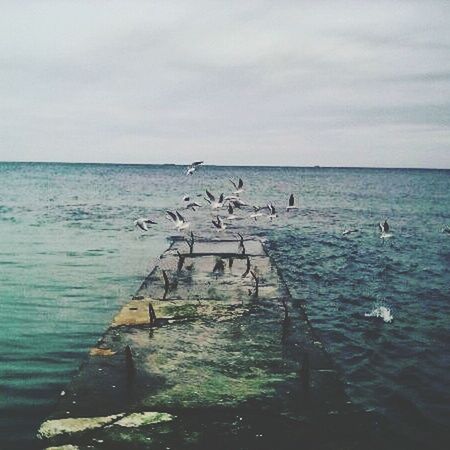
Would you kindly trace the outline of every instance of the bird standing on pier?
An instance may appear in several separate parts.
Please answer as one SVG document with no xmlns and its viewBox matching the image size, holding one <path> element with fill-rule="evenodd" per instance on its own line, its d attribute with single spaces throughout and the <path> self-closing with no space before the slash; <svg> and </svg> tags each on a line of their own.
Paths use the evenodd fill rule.
<svg viewBox="0 0 450 450">
<path fill-rule="evenodd" d="M 238 234 L 239 238 L 238 251 L 240 254 L 245 255 L 246 251 L 245 249 L 244 240 L 243 236 L 239 233 Z"/>
<path fill-rule="evenodd" d="M 271 220 L 278 217 L 278 216 L 275 209 L 274 205 L 271 203 L 270 202 L 267 206 L 267 207 L 269 210 L 268 218 Z"/>
</svg>

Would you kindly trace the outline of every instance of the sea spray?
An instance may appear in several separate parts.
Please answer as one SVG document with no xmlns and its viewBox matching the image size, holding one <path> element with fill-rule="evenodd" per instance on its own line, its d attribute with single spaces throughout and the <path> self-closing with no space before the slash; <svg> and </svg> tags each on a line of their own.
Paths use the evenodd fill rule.
<svg viewBox="0 0 450 450">
<path fill-rule="evenodd" d="M 365 317 L 374 318 L 378 318 L 382 319 L 385 323 L 389 323 L 393 321 L 393 316 L 391 312 L 390 308 L 389 308 L 385 306 L 377 306 L 369 313 L 365 313 L 364 315 Z"/>
</svg>

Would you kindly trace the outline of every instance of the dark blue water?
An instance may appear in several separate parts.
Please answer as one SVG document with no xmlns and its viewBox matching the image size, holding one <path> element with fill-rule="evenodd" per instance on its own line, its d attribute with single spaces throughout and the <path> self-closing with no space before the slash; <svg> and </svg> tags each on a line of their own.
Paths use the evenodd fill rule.
<svg viewBox="0 0 450 450">
<path fill-rule="evenodd" d="M 292 294 L 305 305 L 308 315 L 340 370 L 349 395 L 362 408 L 380 414 L 392 428 L 419 443 L 436 446 L 445 438 L 450 416 L 449 350 L 450 332 L 450 236 L 440 231 L 450 220 L 450 171 L 300 168 L 250 168 L 202 167 L 193 177 L 185 177 L 183 167 L 168 166 L 85 165 L 0 163 L 0 448 L 28 448 L 39 422 L 49 413 L 60 392 L 120 306 L 134 293 L 156 257 L 167 247 L 166 236 L 175 233 L 170 222 L 163 218 L 165 209 L 183 208 L 182 196 L 186 193 L 204 203 L 200 195 L 206 187 L 214 193 L 231 192 L 230 177 L 241 176 L 245 182 L 244 200 L 260 206 L 271 200 L 278 208 L 280 217 L 272 222 L 263 218 L 256 222 L 248 218 L 249 210 L 237 213 L 244 217 L 224 232 L 257 233 L 269 239 L 273 254 L 283 272 Z M 209 233 L 213 213 L 207 209 L 186 213 L 194 233 Z M 132 220 L 148 214 L 159 223 L 144 235 L 134 229 Z M 376 223 L 388 217 L 394 237 L 382 241 Z M 394 318 L 389 322 L 364 316 L 383 305 Z M 286 214 L 283 209 L 291 192 L 297 196 L 300 210 Z M 342 237 L 344 228 L 357 228 L 359 232 Z"/>
</svg>

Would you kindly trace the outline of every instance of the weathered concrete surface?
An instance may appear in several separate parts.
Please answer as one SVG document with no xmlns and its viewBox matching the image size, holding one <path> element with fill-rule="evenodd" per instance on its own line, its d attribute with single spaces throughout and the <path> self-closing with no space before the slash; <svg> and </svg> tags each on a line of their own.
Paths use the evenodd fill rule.
<svg viewBox="0 0 450 450">
<path fill-rule="evenodd" d="M 245 241 L 246 255 L 239 253 L 236 241 L 197 242 L 191 255 L 185 242 L 176 241 L 162 256 L 159 264 L 146 279 L 134 298 L 114 318 L 111 326 L 90 353 L 89 357 L 62 396 L 55 412 L 38 432 L 43 446 L 72 444 L 84 448 L 170 448 L 215 449 L 310 448 L 338 449 L 343 448 L 361 448 L 370 431 L 365 417 L 354 410 L 347 398 L 332 363 L 311 329 L 299 303 L 292 299 L 260 241 Z M 79 419 L 73 424 L 84 424 L 86 428 L 50 434 L 48 430 L 64 430 L 68 418 Z M 168 420 L 136 420 L 158 415 Z M 105 424 L 98 425 L 100 419 L 116 416 Z M 120 420 L 129 425 L 121 427 Z"/>
</svg>

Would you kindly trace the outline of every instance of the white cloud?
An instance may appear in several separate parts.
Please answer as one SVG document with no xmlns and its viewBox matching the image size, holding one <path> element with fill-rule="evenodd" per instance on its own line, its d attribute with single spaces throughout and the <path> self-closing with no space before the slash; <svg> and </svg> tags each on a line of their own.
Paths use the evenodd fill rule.
<svg viewBox="0 0 450 450">
<path fill-rule="evenodd" d="M 448 28 L 450 5 L 443 1 L 424 2 L 296 1 L 180 1 L 47 1 L 3 1 L 0 19 L 0 136 L 0 159 L 125 162 L 184 162 L 197 157 L 212 163 L 358 165 L 450 167 L 450 32 Z"/>
</svg>

